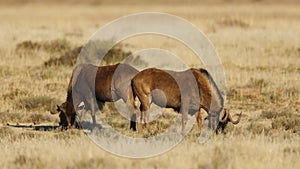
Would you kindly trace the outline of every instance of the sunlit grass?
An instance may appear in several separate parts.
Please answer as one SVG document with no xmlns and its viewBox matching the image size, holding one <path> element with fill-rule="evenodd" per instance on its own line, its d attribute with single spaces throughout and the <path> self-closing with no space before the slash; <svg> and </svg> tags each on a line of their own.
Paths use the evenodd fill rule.
<svg viewBox="0 0 300 169">
<path fill-rule="evenodd" d="M 0 130 L 0 165 L 4 168 L 176 168 L 299 168 L 300 144 L 299 122 L 300 98 L 300 71 L 299 67 L 300 59 L 300 35 L 299 6 L 295 5 L 228 5 L 189 5 L 185 7 L 161 5 L 129 5 L 122 7 L 111 5 L 106 6 L 101 4 L 95 5 L 71 6 L 65 5 L 59 6 L 54 4 L 47 6 L 41 4 L 33 5 L 1 6 L 0 14 L 0 75 L 2 79 L 0 86 L 0 121 L 1 125 Z M 56 109 L 56 104 L 61 104 L 66 98 L 66 91 L 74 63 L 67 60 L 65 64 L 56 64 L 45 66 L 45 62 L 59 58 L 73 49 L 84 44 L 92 34 L 101 26 L 117 18 L 127 14 L 146 11 L 159 11 L 171 13 L 185 18 L 201 29 L 213 43 L 225 69 L 227 88 L 226 107 L 230 107 L 234 119 L 236 113 L 243 112 L 242 121 L 237 125 L 228 124 L 226 134 L 212 137 L 206 144 L 198 144 L 199 131 L 195 125 L 183 142 L 171 150 L 159 156 L 148 159 L 134 160 L 115 156 L 99 148 L 80 130 L 74 129 L 63 131 L 56 129 L 49 131 L 36 131 L 32 128 L 13 128 L 12 125 L 32 126 L 37 125 L 58 125 L 58 116 L 49 114 Z M 188 47 L 173 39 L 156 35 L 134 36 L 122 42 L 122 50 L 129 51 L 133 53 L 146 48 L 158 48 L 167 50 L 175 54 L 190 66 L 198 67 L 202 65 Z M 104 107 L 103 114 L 109 124 L 119 132 L 135 137 L 137 132 L 129 131 L 129 122 L 108 104 Z M 166 109 L 156 121 L 150 122 L 155 135 L 161 133 L 169 127 L 172 119 L 179 114 Z M 145 128 L 144 137 L 150 137 Z M 164 63 L 169 60 L 159 60 Z M 203 116 L 207 115 L 203 110 Z"/>
</svg>

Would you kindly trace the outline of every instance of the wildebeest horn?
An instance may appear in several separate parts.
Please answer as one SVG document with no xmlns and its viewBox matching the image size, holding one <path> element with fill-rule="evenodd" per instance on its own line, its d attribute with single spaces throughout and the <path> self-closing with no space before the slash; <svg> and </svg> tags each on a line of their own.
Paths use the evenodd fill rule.
<svg viewBox="0 0 300 169">
<path fill-rule="evenodd" d="M 220 119 L 220 122 L 224 123 L 224 121 L 225 123 L 230 115 L 228 111 L 226 110 L 228 109 L 224 109 L 224 115 L 225 117 Z"/>
<path fill-rule="evenodd" d="M 60 108 L 57 104 L 57 110 L 56 108 L 57 111 L 52 112 L 54 111 L 50 111 L 51 114 L 57 114 L 60 109 Z"/>
<path fill-rule="evenodd" d="M 50 111 L 51 115 L 52 113 L 53 115 L 59 113 L 57 112 Z"/>
<path fill-rule="evenodd" d="M 230 114 L 229 113 L 229 117 L 228 117 L 230 122 L 234 124 L 238 124 L 240 121 L 242 115 L 242 111 L 239 115 L 238 119 L 235 121 L 233 120 Z"/>
</svg>

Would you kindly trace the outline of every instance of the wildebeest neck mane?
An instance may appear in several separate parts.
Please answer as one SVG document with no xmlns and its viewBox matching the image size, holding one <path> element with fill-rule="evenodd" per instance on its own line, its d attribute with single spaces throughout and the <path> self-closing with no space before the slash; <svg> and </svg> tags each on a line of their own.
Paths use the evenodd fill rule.
<svg viewBox="0 0 300 169">
<path fill-rule="evenodd" d="M 69 83 L 67 90 L 67 99 L 66 97 L 67 102 L 72 103 L 73 101 L 72 93 L 73 89 L 73 88 L 75 85 L 77 81 L 82 69 L 85 67 L 90 66 L 90 64 L 79 64 L 78 67 L 77 65 L 73 71 L 70 82 Z"/>
<path fill-rule="evenodd" d="M 212 87 L 216 93 L 220 102 L 221 106 L 220 110 L 217 112 L 220 112 L 224 107 L 224 99 L 221 93 L 221 92 L 217 86 L 215 82 L 210 74 L 206 69 L 201 68 L 197 69 L 204 75 L 208 78 L 209 81 L 212 86 Z"/>
</svg>

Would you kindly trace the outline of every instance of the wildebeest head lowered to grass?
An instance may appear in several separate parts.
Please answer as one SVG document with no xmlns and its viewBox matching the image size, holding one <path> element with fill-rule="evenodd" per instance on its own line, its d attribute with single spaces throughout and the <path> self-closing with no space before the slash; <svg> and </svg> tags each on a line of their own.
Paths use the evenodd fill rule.
<svg viewBox="0 0 300 169">
<path fill-rule="evenodd" d="M 219 118 L 224 109 L 224 99 L 216 84 L 210 74 L 204 69 L 189 69 L 185 71 L 179 72 L 167 70 L 162 70 L 154 68 L 150 68 L 142 71 L 133 78 L 131 83 L 133 92 L 140 101 L 141 102 L 140 111 L 137 111 L 136 118 L 138 131 L 141 132 L 142 128 L 141 121 L 144 120 L 147 130 L 151 132 L 149 125 L 149 113 L 150 105 L 152 102 L 159 106 L 164 107 L 172 108 L 182 114 L 182 130 L 184 130 L 187 120 L 189 111 L 196 112 L 196 117 L 199 129 L 201 130 L 202 126 L 202 119 L 200 111 L 201 108 L 205 110 L 208 114 L 209 126 L 212 129 L 217 131 L 218 127 L 218 124 L 226 126 L 229 121 L 228 116 L 225 111 L 226 116 L 220 119 Z"/>
<path fill-rule="evenodd" d="M 93 124 L 96 124 L 95 110 L 99 107 L 94 104 L 98 104 L 100 109 L 105 102 L 113 102 L 122 99 L 127 105 L 129 110 L 134 110 L 131 103 L 128 99 L 130 94 L 132 95 L 132 91 L 130 85 L 131 80 L 139 71 L 127 64 L 118 64 L 98 67 L 90 64 L 81 64 L 75 67 L 73 71 L 72 76 L 68 85 L 66 102 L 61 105 L 57 107 L 57 111 L 61 114 L 61 120 L 60 124 L 66 127 L 72 125 L 74 125 L 77 111 L 80 110 L 80 103 L 83 102 L 86 109 L 90 109 L 92 116 Z"/>
<path fill-rule="evenodd" d="M 224 109 L 224 113 L 222 117 L 221 119 L 220 117 L 220 120 L 216 130 L 216 133 L 222 132 L 225 133 L 225 129 L 228 123 L 231 122 L 233 124 L 238 124 L 240 122 L 242 114 L 242 112 L 237 116 L 239 116 L 237 120 L 233 120 L 229 112 L 229 109 L 225 108 Z"/>
</svg>

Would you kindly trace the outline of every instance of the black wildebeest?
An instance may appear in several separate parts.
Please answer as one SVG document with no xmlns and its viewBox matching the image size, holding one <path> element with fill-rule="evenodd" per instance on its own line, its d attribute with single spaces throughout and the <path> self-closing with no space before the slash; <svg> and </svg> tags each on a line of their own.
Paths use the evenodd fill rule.
<svg viewBox="0 0 300 169">
<path fill-rule="evenodd" d="M 216 130 L 216 133 L 222 132 L 225 133 L 225 129 L 229 121 L 230 122 L 233 124 L 238 124 L 240 122 L 242 114 L 242 112 L 237 116 L 239 116 L 237 120 L 233 120 L 229 112 L 229 109 L 225 108 L 224 107 L 224 112 L 223 116 L 220 120 Z"/>
<path fill-rule="evenodd" d="M 136 115 L 137 128 L 139 133 L 142 131 L 141 121 L 144 120 L 147 130 L 151 132 L 149 124 L 149 110 L 152 102 L 159 106 L 164 107 L 172 108 L 176 111 L 182 113 L 182 130 L 184 130 L 187 120 L 189 111 L 193 111 L 196 112 L 196 118 L 200 132 L 202 125 L 202 119 L 200 111 L 201 108 L 205 110 L 208 114 L 209 126 L 212 129 L 217 131 L 218 125 L 220 120 L 220 127 L 224 126 L 224 129 L 228 121 L 228 113 L 225 112 L 226 117 L 219 119 L 221 113 L 224 109 L 224 100 L 222 95 L 216 84 L 210 74 L 204 69 L 189 69 L 185 71 L 179 72 L 167 70 L 162 70 L 154 68 L 149 68 L 138 73 L 132 80 L 131 84 L 134 95 L 140 100 L 141 104 L 140 109 Z"/>
<path fill-rule="evenodd" d="M 135 101 L 130 101 L 127 99 L 133 98 L 128 96 L 133 94 L 130 85 L 131 80 L 139 71 L 127 64 L 119 64 L 98 67 L 91 64 L 81 64 L 75 67 L 73 71 L 72 76 L 68 85 L 66 102 L 61 105 L 62 106 L 57 106 L 57 111 L 62 114 L 60 116 L 61 120 L 60 124 L 66 127 L 74 125 L 76 116 L 76 111 L 80 110 L 79 105 L 83 101 L 87 109 L 91 109 L 93 124 L 96 124 L 95 111 L 95 104 L 99 105 L 101 110 L 102 105 L 106 102 L 113 102 L 122 99 L 127 105 L 129 110 L 134 110 L 131 103 Z"/>
</svg>

